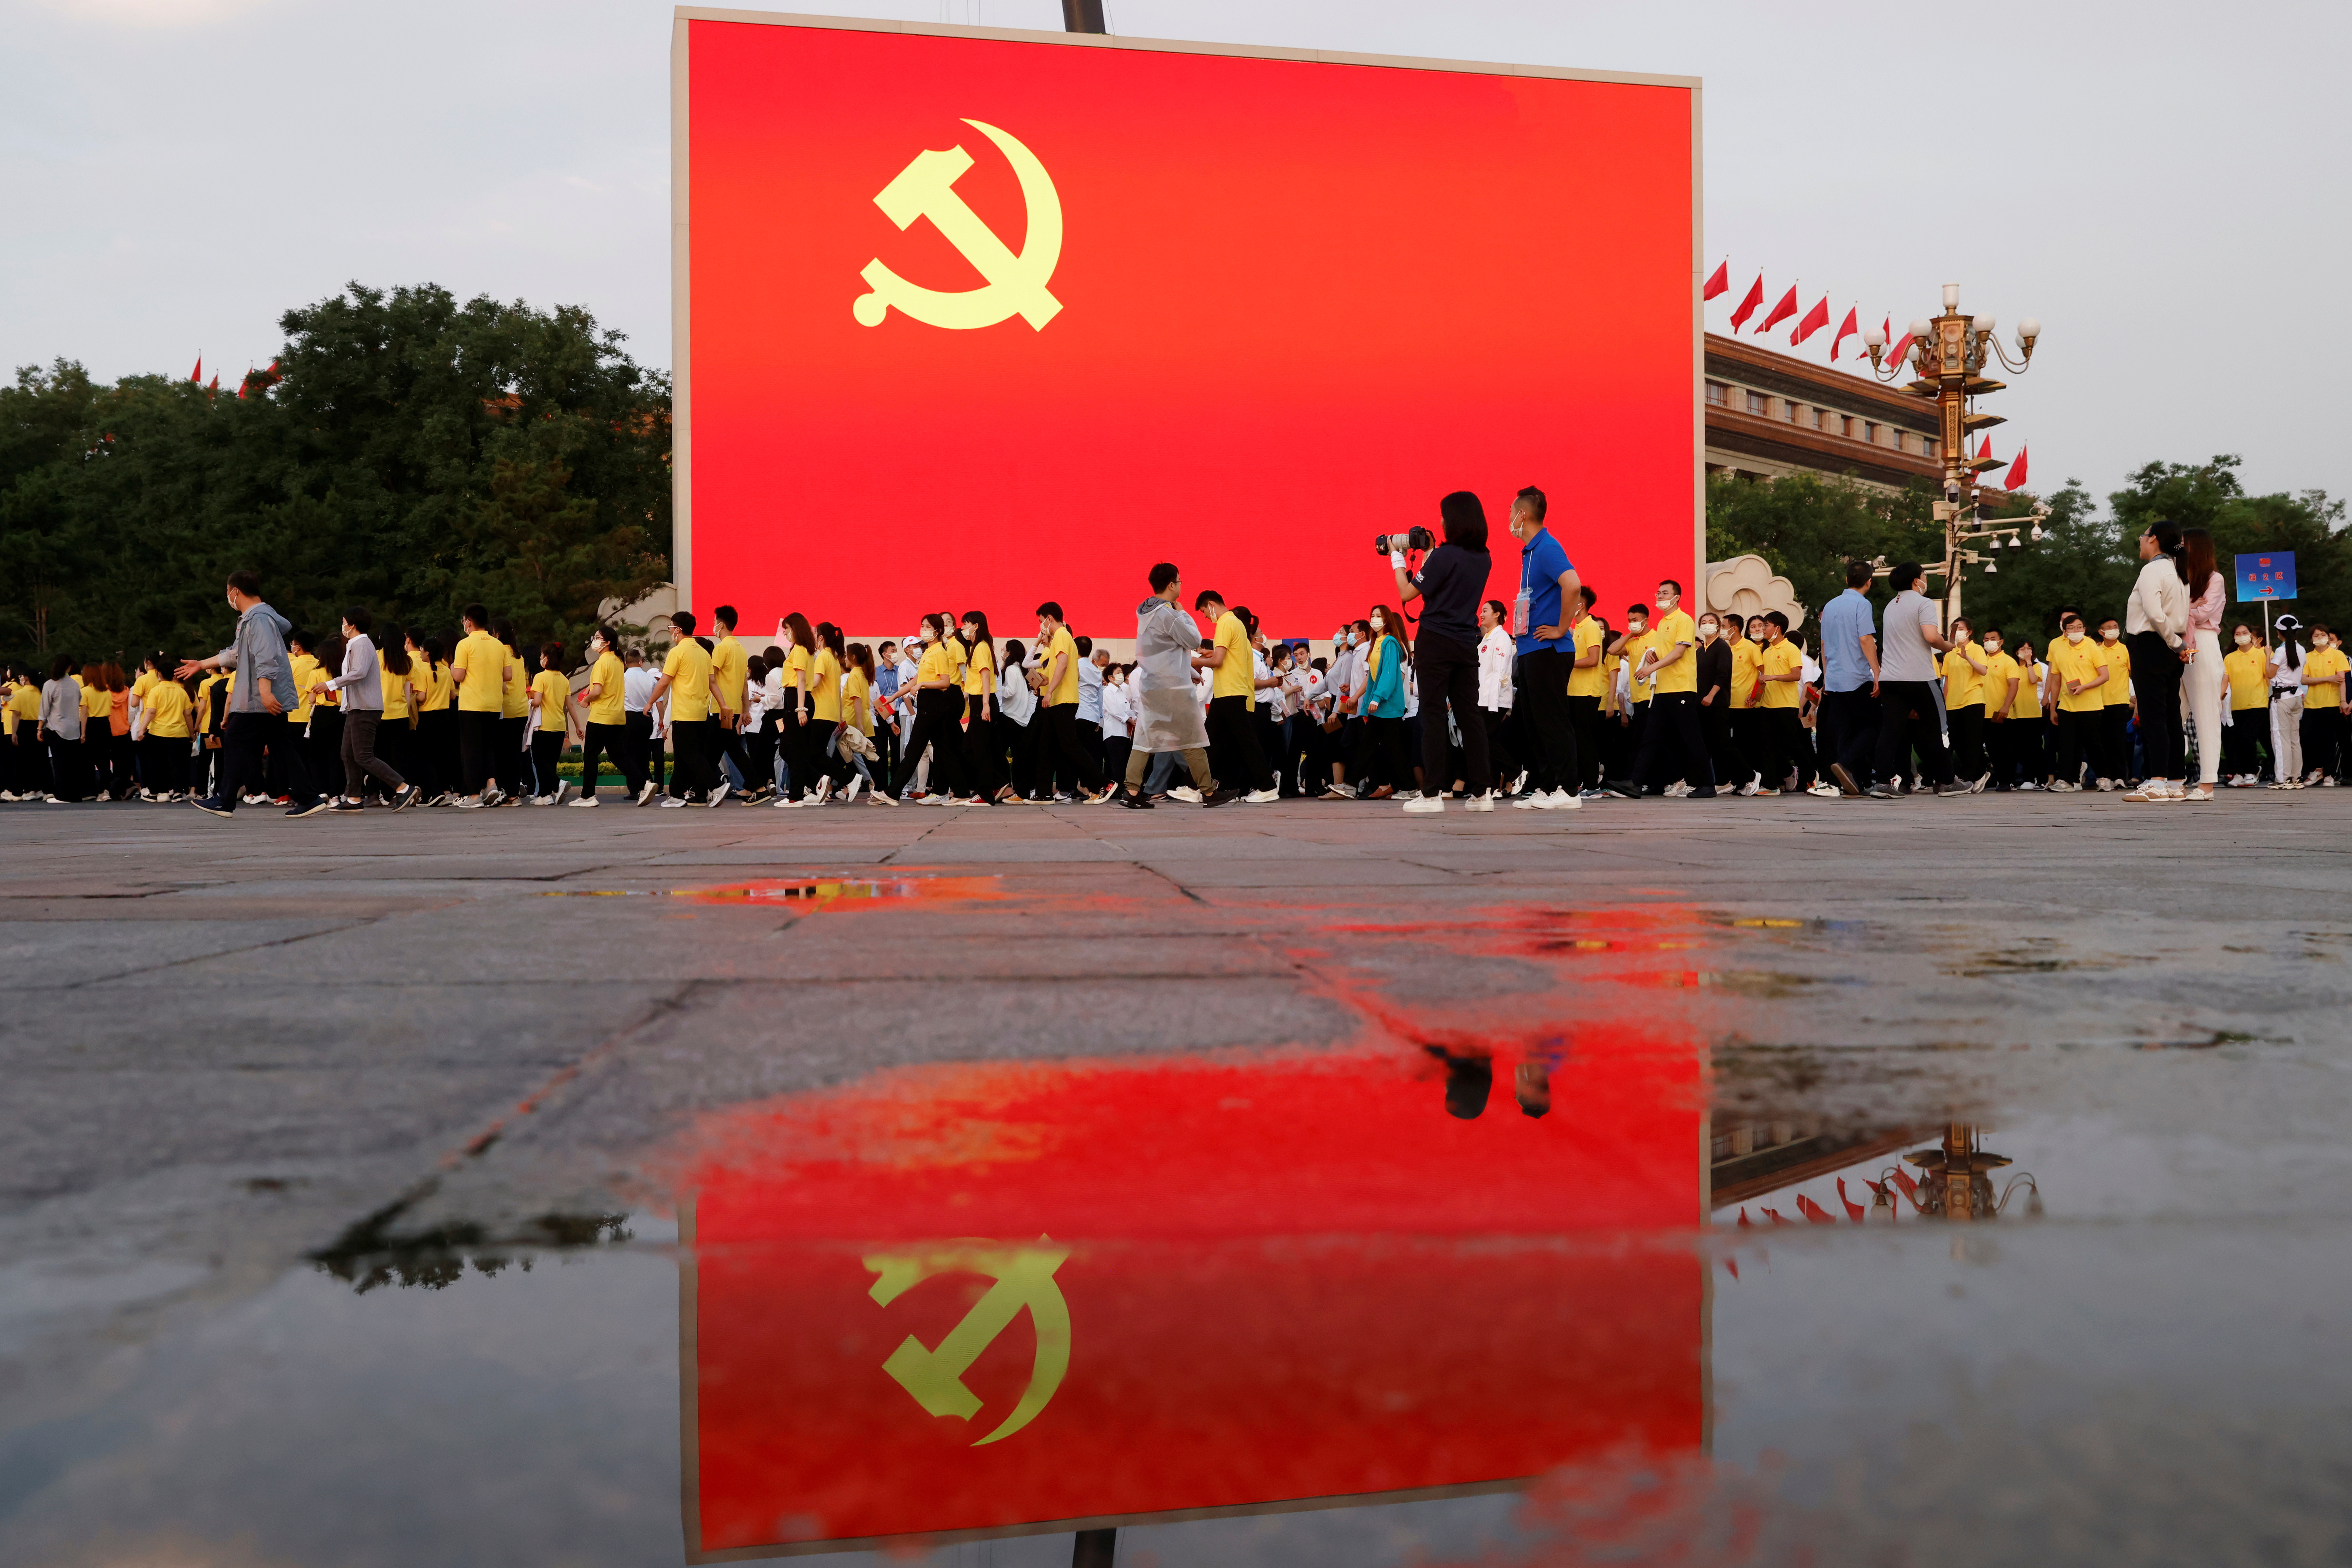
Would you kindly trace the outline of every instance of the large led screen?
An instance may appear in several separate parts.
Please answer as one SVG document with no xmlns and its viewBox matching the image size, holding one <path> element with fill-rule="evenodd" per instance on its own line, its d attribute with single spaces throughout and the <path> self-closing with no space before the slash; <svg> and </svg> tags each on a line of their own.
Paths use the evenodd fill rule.
<svg viewBox="0 0 2352 1568">
<path fill-rule="evenodd" d="M 1553 525 L 1585 579 L 1620 605 L 1666 575 L 1696 578 L 1699 550 L 1695 82 L 1017 33 L 686 11 L 675 47 L 680 584 L 698 610 L 731 601 L 756 632 L 793 608 L 862 634 L 905 632 L 921 611 L 982 609 L 1016 635 L 1042 599 L 1061 601 L 1079 632 L 1127 637 L 1154 560 L 1255 609 L 1269 634 L 1320 636 L 1394 592 L 1368 542 L 1374 531 L 1435 522 L 1442 493 L 1475 490 L 1494 524 L 1494 595 L 1516 591 L 1517 551 L 1500 526 L 1512 494 L 1532 482 L 1554 497 Z"/>
</svg>

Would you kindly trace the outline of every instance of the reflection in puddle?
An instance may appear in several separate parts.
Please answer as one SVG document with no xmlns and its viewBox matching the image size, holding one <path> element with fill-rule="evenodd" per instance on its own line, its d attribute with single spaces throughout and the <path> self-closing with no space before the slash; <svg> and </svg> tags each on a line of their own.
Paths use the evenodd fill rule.
<svg viewBox="0 0 2352 1568">
<path fill-rule="evenodd" d="M 1004 897 L 997 878 L 990 876 L 964 877 L 760 880 L 726 886 L 665 889 L 553 889 L 538 895 L 550 898 L 679 898 L 704 904 L 760 903 L 806 904 L 823 908 L 841 901 L 887 900 L 965 901 L 999 900 Z"/>
</svg>

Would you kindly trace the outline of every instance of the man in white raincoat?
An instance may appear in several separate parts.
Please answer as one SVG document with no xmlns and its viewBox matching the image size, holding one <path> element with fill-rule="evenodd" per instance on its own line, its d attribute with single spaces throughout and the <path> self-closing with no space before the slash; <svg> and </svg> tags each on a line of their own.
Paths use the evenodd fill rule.
<svg viewBox="0 0 2352 1568">
<path fill-rule="evenodd" d="M 1203 665 L 1199 626 L 1180 605 L 1181 585 L 1177 566 L 1164 562 L 1152 567 L 1150 577 L 1154 593 L 1139 605 L 1136 655 L 1134 736 L 1119 805 L 1139 810 L 1152 807 L 1141 790 L 1150 754 L 1181 751 L 1203 806 L 1216 806 L 1236 798 L 1235 792 L 1219 786 L 1210 773 L 1202 710 L 1192 682 L 1192 671 Z"/>
</svg>

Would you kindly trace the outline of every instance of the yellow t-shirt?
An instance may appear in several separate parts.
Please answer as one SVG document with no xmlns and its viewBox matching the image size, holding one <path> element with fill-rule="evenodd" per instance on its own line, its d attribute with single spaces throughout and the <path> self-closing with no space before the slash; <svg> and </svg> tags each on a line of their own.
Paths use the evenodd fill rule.
<svg viewBox="0 0 2352 1568">
<path fill-rule="evenodd" d="M 1993 701 L 1995 692 L 2007 691 L 2013 706 L 2015 687 L 2001 683 L 2018 681 L 2020 673 L 2018 664 L 2006 651 L 1995 652 L 1988 651 L 1988 672 L 1981 678 L 1983 684 L 1983 699 L 1989 718 L 1995 710 Z"/>
<path fill-rule="evenodd" d="M 740 716 L 743 713 L 748 668 L 748 659 L 741 644 L 731 633 L 715 638 L 712 654 L 714 689 L 729 710 Z"/>
<path fill-rule="evenodd" d="M 952 679 L 957 666 L 947 644 L 953 639 L 942 639 L 925 646 L 919 663 L 917 679 L 918 684 Z M 800 658 L 800 650 L 795 648 L 793 657 Z"/>
<path fill-rule="evenodd" d="M 700 722 L 709 717 L 712 658 L 692 637 L 677 641 L 665 660 L 662 673 L 672 680 L 667 693 L 672 722 Z"/>
<path fill-rule="evenodd" d="M 111 695 L 102 684 L 85 681 L 82 689 L 82 708 L 85 720 L 108 718 L 110 710 Z"/>
<path fill-rule="evenodd" d="M 1696 640 L 1695 625 L 1690 616 L 1678 607 L 1665 614 L 1650 630 L 1651 646 L 1662 659 L 1673 652 L 1678 642 L 1692 645 L 1678 660 L 1654 672 L 1654 690 L 1659 693 L 1696 692 Z"/>
<path fill-rule="evenodd" d="M 839 722 L 842 716 L 841 691 L 842 668 L 839 660 L 829 647 L 822 647 L 816 652 L 811 667 L 812 688 L 811 710 L 813 721 Z"/>
<path fill-rule="evenodd" d="M 2101 689 L 2104 706 L 2124 705 L 2131 702 L 2130 672 L 2130 656 L 2127 646 L 2119 638 L 2114 643 L 2100 642 L 2100 648 L 2110 674 L 2108 684 Z M 2095 640 L 2086 637 L 2085 642 Z"/>
<path fill-rule="evenodd" d="M 1947 710 L 1982 706 L 1985 700 L 1984 681 L 1967 656 L 1972 651 L 1981 657 L 1983 651 L 1971 641 L 1948 650 L 1943 658 L 1941 672 L 1946 685 L 1945 700 Z"/>
<path fill-rule="evenodd" d="M 1601 660 L 1585 668 L 1571 668 L 1567 683 L 1567 694 L 1573 697 L 1600 697 L 1605 695 L 1610 676 Z M 1573 658 L 1580 658 L 1603 644 L 1600 624 L 1588 614 L 1570 629 L 1570 643 Z"/>
<path fill-rule="evenodd" d="M 2352 668 L 2352 662 L 2341 650 L 2332 647 L 2307 654 L 2303 668 L 2305 710 L 2341 706 L 2345 700 L 2345 677 Z"/>
<path fill-rule="evenodd" d="M 799 689 L 802 675 L 810 668 L 810 650 L 795 645 L 787 651 L 782 670 L 784 690 L 783 701 L 786 710 L 797 712 L 802 704 Z"/>
<path fill-rule="evenodd" d="M 2019 663 L 2017 667 L 2017 686 L 2012 698 L 2010 714 L 2011 720 L 2034 720 L 2042 717 L 2041 690 L 2046 667 Z"/>
<path fill-rule="evenodd" d="M 147 714 L 146 733 L 156 738 L 176 740 L 188 738 L 191 701 L 184 689 L 176 682 L 167 679 L 158 679 L 152 682 L 143 701 Z"/>
<path fill-rule="evenodd" d="M 1749 705 L 1749 699 L 1758 685 L 1765 651 L 1760 645 L 1751 639 L 1744 638 L 1732 647 L 1731 710 L 1735 712 L 1746 710 Z"/>
<path fill-rule="evenodd" d="M 425 690 L 426 695 L 419 706 L 420 712 L 435 712 L 447 710 L 455 697 L 455 683 L 450 666 L 446 662 L 427 666 L 419 655 L 413 655 L 413 669 L 417 686 Z"/>
<path fill-rule="evenodd" d="M 1657 634 L 1657 627 L 1652 626 L 1638 634 L 1629 634 L 1621 651 L 1621 657 L 1628 673 L 1628 684 L 1632 703 L 1637 706 L 1648 702 L 1655 690 L 1655 674 L 1645 679 L 1633 678 L 1633 672 L 1639 669 L 1643 655 L 1651 647 Z"/>
<path fill-rule="evenodd" d="M 1077 669 L 1079 659 L 1074 637 L 1066 625 L 1056 629 L 1052 638 L 1040 654 L 1040 664 L 1050 675 L 1055 655 L 1066 655 L 1061 677 L 1045 699 L 1046 707 L 1075 705 L 1078 700 L 1079 679 Z M 1243 666 L 1245 677 L 1249 668 L 1245 656 Z"/>
<path fill-rule="evenodd" d="M 1212 671 L 1212 697 L 1244 696 L 1252 699 L 1247 708 L 1255 710 L 1255 669 L 1253 653 L 1246 630 L 1236 616 L 1229 608 L 1219 616 L 1213 632 L 1213 646 L 1224 651 L 1223 662 Z M 1073 661 L 1076 658 L 1073 640 Z"/>
<path fill-rule="evenodd" d="M 505 667 L 501 712 L 505 719 L 525 718 L 529 711 L 530 678 L 520 655 L 508 650 Z"/>
<path fill-rule="evenodd" d="M 2097 711 L 2106 706 L 2105 686 L 2079 692 L 2067 691 L 2068 681 L 2095 679 L 2109 669 L 2106 649 L 2088 638 L 2078 644 L 2061 637 L 2051 645 L 2048 665 L 2055 679 L 2059 710 L 2070 712 Z"/>
<path fill-rule="evenodd" d="M 309 691 L 311 685 L 326 678 L 322 665 L 315 657 L 308 653 L 289 656 L 289 666 L 295 689 L 299 696 L 299 702 L 289 709 L 289 719 L 296 724 L 306 723 L 313 712 L 313 700 Z"/>
<path fill-rule="evenodd" d="M 1761 675 L 1777 677 L 1801 671 L 1803 660 L 1802 651 L 1794 641 L 1785 637 L 1770 647 L 1763 656 L 1760 670 Z M 1759 706 L 1766 710 L 1796 710 L 1801 706 L 1802 682 L 1774 679 L 1762 682 L 1765 694 Z"/>
<path fill-rule="evenodd" d="M 394 674 L 389 670 L 384 653 L 379 649 L 380 690 L 383 703 L 383 722 L 388 724 L 395 721 L 404 721 L 409 717 L 412 681 L 417 679 L 418 670 L 413 658 L 409 673 Z"/>
<path fill-rule="evenodd" d="M 504 711 L 503 684 L 509 656 L 504 645 L 488 631 L 476 630 L 461 639 L 451 659 L 452 668 L 464 669 L 464 679 L 457 689 L 457 705 L 461 711 L 498 713 Z"/>
<path fill-rule="evenodd" d="M 980 643 L 971 646 L 964 666 L 961 688 L 968 697 L 995 694 L 994 677 L 996 663 L 992 643 Z"/>
<path fill-rule="evenodd" d="M 566 677 L 554 669 L 543 668 L 532 679 L 531 689 L 539 698 L 538 714 L 541 734 L 562 734 L 567 732 L 567 713 L 571 693 L 570 684 Z"/>
<path fill-rule="evenodd" d="M 132 682 L 130 689 L 132 700 L 143 706 L 149 690 L 163 678 L 152 669 L 143 669 Z"/>
<path fill-rule="evenodd" d="M 2233 711 L 2266 707 L 2268 703 L 2267 653 L 2258 642 L 2242 648 L 2234 649 L 2223 658 L 2223 666 L 2229 688 L 2231 707 Z"/>
<path fill-rule="evenodd" d="M 861 669 L 852 668 L 844 678 L 841 700 L 845 712 L 855 710 L 857 716 L 856 726 L 861 732 L 870 738 L 874 733 L 875 722 L 871 698 L 870 682 Z"/>
<path fill-rule="evenodd" d="M 201 735 L 212 733 L 213 696 L 215 688 L 228 679 L 225 674 L 215 673 L 200 680 L 194 699 L 198 725 L 197 732 Z"/>
<path fill-rule="evenodd" d="M 601 689 L 598 696 L 589 700 L 588 721 L 598 725 L 620 726 L 625 723 L 625 668 L 620 658 L 609 649 L 599 657 L 590 674 L 589 684 Z"/>
<path fill-rule="evenodd" d="M 39 711 L 40 694 L 37 687 L 28 682 L 17 686 L 7 700 L 8 731 L 13 734 L 17 724 L 28 721 L 37 722 Z"/>
</svg>

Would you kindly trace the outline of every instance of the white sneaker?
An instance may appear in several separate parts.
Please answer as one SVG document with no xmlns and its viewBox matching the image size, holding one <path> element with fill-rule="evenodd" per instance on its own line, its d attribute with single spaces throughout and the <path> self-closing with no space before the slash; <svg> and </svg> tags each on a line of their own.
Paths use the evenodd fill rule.
<svg viewBox="0 0 2352 1568">
<path fill-rule="evenodd" d="M 686 807 L 688 804 L 683 797 L 672 795 L 664 797 L 658 802 L 661 809 L 678 809 Z"/>
<path fill-rule="evenodd" d="M 657 794 L 657 785 L 650 779 L 642 785 L 635 797 L 635 805 L 642 806 L 648 803 Z"/>
<path fill-rule="evenodd" d="M 806 805 L 805 801 L 792 799 L 788 796 L 779 798 L 772 803 L 773 809 L 795 809 Z"/>
<path fill-rule="evenodd" d="M 535 795 L 529 798 L 528 805 L 534 807 L 542 807 L 552 806 L 558 804 L 554 796 L 548 795 Z"/>
<path fill-rule="evenodd" d="M 865 774 L 854 774 L 844 793 L 843 798 L 844 804 L 854 804 L 865 784 Z"/>
<path fill-rule="evenodd" d="M 480 795 L 469 795 L 459 798 L 456 804 L 457 809 L 481 809 L 485 803 Z"/>
<path fill-rule="evenodd" d="M 1200 792 L 1194 787 L 1188 784 L 1178 784 L 1171 787 L 1167 792 L 1170 797 L 1192 804 L 1199 804 L 1202 799 Z"/>
<path fill-rule="evenodd" d="M 714 808 L 719 806 L 730 792 L 730 785 L 723 779 L 710 794 L 708 805 Z"/>
<path fill-rule="evenodd" d="M 1760 784 L 1753 778 L 1749 782 L 1741 784 L 1735 793 L 1741 797 L 1754 797 L 1757 794 Z"/>
<path fill-rule="evenodd" d="M 1678 780 L 1665 787 L 1663 794 L 1665 798 L 1684 798 L 1693 793 L 1689 785 L 1685 783 Z"/>
<path fill-rule="evenodd" d="M 1843 793 L 1834 784 L 1823 783 L 1811 787 L 1806 793 L 1815 796 L 1825 798 L 1840 798 Z"/>
<path fill-rule="evenodd" d="M 567 803 L 572 808 L 596 808 L 602 804 L 596 797 L 583 797 Z"/>
<path fill-rule="evenodd" d="M 1470 796 L 1465 803 L 1465 811 L 1491 813 L 1495 808 L 1495 795 L 1492 790 Z"/>
<path fill-rule="evenodd" d="M 1424 796 L 1416 795 L 1403 801 L 1402 809 L 1408 814 L 1436 814 L 1444 811 L 1444 802 L 1442 796 L 1432 795 Z"/>
<path fill-rule="evenodd" d="M 1563 810 L 1578 810 L 1583 807 L 1583 799 L 1576 791 L 1563 788 L 1554 793 L 1553 809 Z"/>
<path fill-rule="evenodd" d="M 1246 804 L 1267 804 L 1279 800 L 1279 792 L 1276 789 L 1263 789 L 1248 793 L 1243 798 Z"/>
<path fill-rule="evenodd" d="M 868 795 L 868 805 L 896 807 L 901 804 L 900 800 L 877 788 Z"/>
<path fill-rule="evenodd" d="M 943 807 L 955 804 L 945 793 L 934 792 L 926 795 L 922 804 L 928 805 Z"/>
<path fill-rule="evenodd" d="M 1534 810 L 1549 808 L 1549 792 L 1538 791 L 1523 795 L 1510 803 L 1514 809 Z"/>
<path fill-rule="evenodd" d="M 821 776 L 814 795 L 814 803 L 820 805 L 826 803 L 830 799 L 834 782 L 832 776 L 828 774 Z"/>
</svg>

